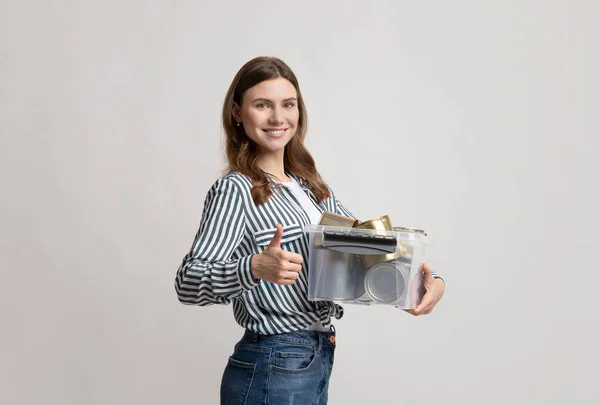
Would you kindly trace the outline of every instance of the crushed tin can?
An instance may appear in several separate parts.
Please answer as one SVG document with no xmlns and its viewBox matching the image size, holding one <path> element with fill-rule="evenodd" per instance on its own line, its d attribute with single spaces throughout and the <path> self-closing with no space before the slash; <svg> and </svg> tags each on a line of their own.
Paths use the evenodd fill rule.
<svg viewBox="0 0 600 405">
<path fill-rule="evenodd" d="M 360 223 L 358 220 L 331 212 L 330 211 L 326 211 L 322 213 L 318 225 L 340 227 L 350 227 L 350 228 L 354 227 Z"/>
</svg>

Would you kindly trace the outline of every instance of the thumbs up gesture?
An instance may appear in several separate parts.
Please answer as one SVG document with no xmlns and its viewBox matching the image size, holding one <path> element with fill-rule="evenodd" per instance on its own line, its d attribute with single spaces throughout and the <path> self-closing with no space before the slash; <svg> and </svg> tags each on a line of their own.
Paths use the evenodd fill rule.
<svg viewBox="0 0 600 405">
<path fill-rule="evenodd" d="M 263 252 L 252 257 L 252 273 L 255 278 L 260 279 L 282 285 L 292 285 L 298 277 L 302 267 L 303 257 L 299 254 L 287 251 L 281 249 L 281 241 L 283 233 L 283 226 L 277 223 L 277 230 L 271 241 Z"/>
</svg>

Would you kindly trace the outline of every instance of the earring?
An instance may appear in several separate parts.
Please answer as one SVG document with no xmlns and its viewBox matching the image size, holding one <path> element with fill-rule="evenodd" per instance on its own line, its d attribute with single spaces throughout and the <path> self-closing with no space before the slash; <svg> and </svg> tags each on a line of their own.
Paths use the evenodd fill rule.
<svg viewBox="0 0 600 405">
<path fill-rule="evenodd" d="M 237 127 L 240 127 L 241 123 L 240 125 L 240 122 L 236 122 Z"/>
</svg>

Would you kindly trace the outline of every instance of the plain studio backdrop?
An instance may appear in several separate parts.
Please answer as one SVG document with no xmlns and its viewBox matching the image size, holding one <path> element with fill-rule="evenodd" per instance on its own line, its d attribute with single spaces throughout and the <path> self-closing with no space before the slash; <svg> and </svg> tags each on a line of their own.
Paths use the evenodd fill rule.
<svg viewBox="0 0 600 405">
<path fill-rule="evenodd" d="M 417 318 L 395 308 L 346 306 L 345 318 L 337 322 L 338 344 L 330 391 L 330 404 L 597 404 L 600 397 L 598 378 L 599 198 L 599 102 L 598 1 L 396 1 L 246 2 L 170 1 L 2 1 L 0 6 L 1 264 L 0 404 L 216 404 L 222 371 L 242 330 L 234 321 L 231 306 L 192 307 L 179 304 L 173 286 L 176 270 L 196 234 L 206 193 L 225 165 L 220 114 L 225 93 L 235 73 L 247 60 L 260 55 L 279 56 L 297 72 L 310 120 L 307 144 L 321 173 L 347 207 L 363 220 L 387 214 L 394 225 L 426 229 L 431 242 L 427 260 L 447 281 L 446 294 L 432 315 Z"/>
</svg>

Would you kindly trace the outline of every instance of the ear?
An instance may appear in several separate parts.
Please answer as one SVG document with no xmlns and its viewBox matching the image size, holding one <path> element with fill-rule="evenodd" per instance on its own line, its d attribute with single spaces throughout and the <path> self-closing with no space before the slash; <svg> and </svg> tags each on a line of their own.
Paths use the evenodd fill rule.
<svg viewBox="0 0 600 405">
<path fill-rule="evenodd" d="M 233 117 L 237 122 L 241 122 L 241 114 L 240 116 L 241 109 L 239 105 L 235 102 L 234 101 L 232 112 Z"/>
</svg>

